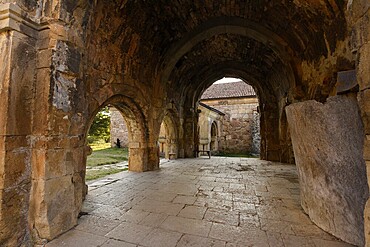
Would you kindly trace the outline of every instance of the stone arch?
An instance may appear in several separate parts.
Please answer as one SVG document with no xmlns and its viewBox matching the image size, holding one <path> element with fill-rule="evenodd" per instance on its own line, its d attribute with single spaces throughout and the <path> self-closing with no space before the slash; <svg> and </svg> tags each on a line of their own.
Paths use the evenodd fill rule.
<svg viewBox="0 0 370 247">
<path fill-rule="evenodd" d="M 85 129 L 85 136 L 87 136 L 87 133 L 95 116 L 99 110 L 105 106 L 110 105 L 114 106 L 122 115 L 127 125 L 128 130 L 129 146 L 129 171 L 143 171 L 147 170 L 146 165 L 147 161 L 145 157 L 148 140 L 148 128 L 146 122 L 145 117 L 142 111 L 139 106 L 135 103 L 133 99 L 127 97 L 122 95 L 114 95 L 106 100 L 104 103 L 91 112 L 88 123 Z"/>
<path fill-rule="evenodd" d="M 163 118 L 161 126 L 161 128 L 164 127 L 165 134 L 164 147 L 165 158 L 168 159 L 174 159 L 178 158 L 179 155 L 178 150 L 178 127 L 177 123 L 174 118 L 174 113 L 169 111 L 167 111 L 167 112 Z"/>
<path fill-rule="evenodd" d="M 40 181 L 35 181 L 31 193 L 31 208 L 34 218 L 30 220 L 35 235 L 35 239 L 52 239 L 71 228 L 77 224 L 77 218 L 82 206 L 83 199 L 86 193 L 85 179 L 86 165 L 86 158 L 89 151 L 86 147 L 86 140 L 87 134 L 94 117 L 101 108 L 110 104 L 117 108 L 125 117 L 131 133 L 130 135 L 131 142 L 129 146 L 129 170 L 138 172 L 158 169 L 159 161 L 156 150 L 156 146 L 151 145 L 150 135 L 153 131 L 149 130 L 146 112 L 142 105 L 135 101 L 134 95 L 138 95 L 138 90 L 135 92 L 125 85 L 119 84 L 114 84 L 111 86 L 106 86 L 99 89 L 93 94 L 87 96 L 81 107 L 85 111 L 84 113 L 76 114 L 75 118 L 68 118 L 71 130 L 77 131 L 72 137 L 68 137 L 67 141 L 60 142 L 67 147 L 57 148 L 56 153 L 51 148 L 52 157 L 47 150 L 45 156 L 35 156 L 43 161 L 38 165 L 45 165 L 48 173 L 40 174 Z M 60 145 L 55 136 L 56 145 Z"/>
<path fill-rule="evenodd" d="M 291 163 L 294 162 L 294 157 L 286 118 L 285 108 L 289 101 L 289 96 L 287 95 L 284 102 L 278 100 L 271 85 L 258 81 L 258 75 L 254 76 L 245 69 L 242 64 L 234 62 L 218 63 L 213 69 L 201 71 L 194 76 L 194 80 L 197 81 L 195 89 L 190 87 L 183 91 L 183 95 L 187 95 L 190 92 L 194 92 L 189 100 L 187 104 L 192 105 L 196 105 L 202 94 L 212 83 L 225 76 L 239 78 L 248 83 L 254 88 L 259 100 L 260 118 L 260 132 L 261 136 L 260 151 L 260 158 L 275 161 Z"/>
<path fill-rule="evenodd" d="M 188 34 L 170 48 L 164 56 L 164 60 L 162 64 L 163 70 L 162 83 L 167 83 L 170 78 L 171 73 L 179 59 L 201 42 L 209 38 L 218 34 L 228 33 L 240 35 L 251 38 L 268 46 L 271 47 L 274 52 L 279 55 L 281 60 L 291 62 L 293 52 L 286 41 L 275 33 L 258 24 L 248 20 L 236 17 L 220 17 L 218 18 L 212 19 L 200 25 L 194 30 Z M 293 67 L 288 66 L 289 70 L 293 73 Z"/>
<path fill-rule="evenodd" d="M 191 21 L 187 21 L 189 8 L 181 7 L 182 3 L 195 3 L 191 1 L 177 1 L 172 5 L 161 6 L 165 1 L 148 4 L 148 1 L 57 1 L 43 1 L 43 6 L 38 6 L 37 1 L 13 1 L 1 6 L 4 14 L 2 42 L 7 43 L 2 52 L 4 56 L 4 85 L 9 85 L 9 90 L 3 90 L 1 99 L 4 113 L 1 117 L 2 138 L 0 144 L 2 154 L 1 165 L 4 175 L 1 214 L 7 215 L 5 233 L 12 243 L 20 239 L 25 242 L 32 242 L 29 232 L 12 223 L 15 218 L 45 238 L 52 238 L 73 226 L 78 213 L 74 204 L 80 202 L 81 176 L 74 169 L 81 160 L 83 133 L 82 129 L 87 122 L 90 109 L 96 109 L 112 96 L 123 93 L 132 100 L 139 96 L 145 102 L 139 106 L 148 122 L 148 111 L 163 107 L 160 100 L 163 95 L 157 93 L 167 86 L 171 71 L 185 51 L 200 42 L 203 36 L 214 35 L 222 31 L 234 33 L 249 32 L 243 36 L 259 39 L 267 46 L 271 47 L 291 71 L 297 85 L 305 77 L 300 89 L 291 97 L 291 92 L 275 101 L 272 105 L 265 101 L 262 111 L 276 114 L 267 114 L 262 124 L 268 130 L 273 131 L 274 125 L 267 125 L 272 117 L 273 123 L 286 116 L 281 114 L 285 104 L 310 99 L 318 99 L 323 103 L 329 94 L 321 89 L 330 90 L 335 86 L 334 77 L 341 65 L 356 60 L 363 121 L 365 125 L 364 145 L 365 159 L 369 160 L 369 141 L 365 134 L 369 134 L 369 111 L 367 105 L 369 101 L 368 38 L 368 20 L 369 6 L 367 1 L 321 1 L 317 0 L 275 1 L 265 1 L 263 5 L 258 1 L 241 2 L 245 8 L 231 8 L 228 1 L 208 7 L 201 0 L 193 9 Z M 157 163 L 155 137 L 149 123 L 147 150 L 148 168 L 155 168 Z M 92 102 L 98 87 L 112 83 L 110 91 L 96 102 Z M 92 64 L 97 73 L 79 70 L 79 61 L 93 54 L 86 64 Z M 58 93 L 54 86 L 58 78 L 54 77 L 56 70 L 65 74 L 59 84 L 68 87 Z M 101 81 L 84 85 L 85 76 L 95 79 L 103 70 L 109 75 Z M 61 109 L 54 105 L 54 96 L 64 96 L 59 103 L 76 104 L 72 107 Z M 187 126 L 196 123 L 195 112 L 187 111 L 190 116 Z M 118 74 L 125 78 L 125 85 L 117 83 L 114 78 Z M 231 15 L 243 17 L 238 23 L 230 23 Z M 85 96 L 93 107 L 86 109 L 83 101 Z M 188 97 L 193 99 L 186 111 L 194 107 L 194 94 Z M 88 38 L 94 34 L 102 39 L 97 41 Z M 209 22 L 215 15 L 218 21 L 213 25 Z M 320 159 L 313 162 L 311 166 L 320 166 Z M 94 45 L 99 48 L 90 50 L 90 54 L 85 50 Z M 9 218 L 9 212 L 16 212 L 16 217 Z M 147 102 L 156 106 L 148 110 Z M 284 34 L 280 37 L 273 36 L 280 31 Z M 278 144 L 272 142 L 273 148 L 281 148 Z M 146 100 L 155 95 L 157 101 Z M 7 204 L 16 205 L 14 209 L 9 209 Z M 142 13 L 140 22 L 136 17 L 138 13 Z M 142 95 L 139 91 L 143 89 L 149 93 Z M 176 12 L 174 16 L 161 13 Z M 103 58 L 94 56 L 105 52 Z M 357 191 L 354 185 L 349 193 Z M 146 84 L 148 78 L 156 78 Z M 126 93 L 127 89 L 138 93 Z M 342 190 L 334 190 L 342 196 Z M 41 195 L 50 193 L 47 199 Z M 35 198 L 41 203 L 34 205 Z M 105 8 L 105 13 L 96 8 Z M 275 81 L 280 86 L 280 77 Z M 11 237 L 14 230 L 17 238 Z M 94 32 L 99 28 L 105 32 Z M 358 238 L 355 243 L 363 243 Z M 274 139 L 281 140 L 278 134 Z M 51 230 L 50 225 L 58 226 Z M 261 25 L 254 26 L 260 20 Z M 162 79 L 155 77 L 162 74 Z M 106 62 L 115 60 L 114 64 Z M 271 147 L 267 141 L 264 145 Z M 346 227 L 346 222 L 340 226 Z"/>
</svg>

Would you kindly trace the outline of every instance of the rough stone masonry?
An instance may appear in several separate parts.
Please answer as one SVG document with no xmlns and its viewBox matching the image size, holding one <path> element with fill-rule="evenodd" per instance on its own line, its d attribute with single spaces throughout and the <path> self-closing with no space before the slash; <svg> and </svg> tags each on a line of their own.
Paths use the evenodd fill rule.
<svg viewBox="0 0 370 247">
<path fill-rule="evenodd" d="M 153 1 L 23 0 L 0 0 L 0 246 L 31 246 L 44 243 L 74 227 L 85 196 L 86 146 L 86 136 L 93 118 L 102 107 L 112 105 L 124 115 L 130 132 L 129 143 L 129 169 L 138 173 L 159 169 L 158 140 L 161 122 L 164 118 L 173 125 L 173 143 L 177 151 L 177 157 L 186 158 L 193 157 L 199 141 L 197 104 L 203 92 L 216 80 L 225 76 L 241 78 L 255 88 L 259 100 L 261 143 L 261 159 L 282 162 L 297 162 L 301 194 L 306 198 L 302 205 L 316 224 L 346 242 L 361 246 L 370 245 L 370 209 L 367 190 L 363 187 L 368 181 L 366 170 L 370 163 L 370 69 L 370 22 L 370 4 L 368 0 L 323 1 L 319 0 L 203 1 Z M 356 75 L 355 85 L 342 92 L 337 79 L 338 72 L 351 71 Z M 363 125 L 364 133 L 356 132 L 356 140 L 342 132 L 350 127 Z M 332 196 L 321 202 L 319 197 L 313 196 L 307 201 L 311 187 L 317 195 L 331 192 Z M 340 154 L 353 149 L 351 162 L 333 154 Z M 348 121 L 347 113 L 352 109 L 360 109 L 360 114 L 353 114 L 353 121 Z M 344 98 L 354 95 L 350 101 L 342 100 L 332 101 L 331 97 Z M 323 141 L 311 140 L 312 133 L 318 133 Z M 304 149 L 311 148 L 316 143 L 315 157 Z M 338 131 L 330 131 L 324 127 L 336 124 Z M 325 168 L 326 179 L 315 174 Z M 319 210 L 320 204 L 334 211 Z M 341 168 L 334 172 L 328 164 Z M 344 212 L 349 212 L 353 217 L 350 221 Z M 325 105 L 335 105 L 331 112 Z M 345 180 L 351 186 L 342 186 Z M 323 223 L 326 218 L 331 224 Z M 310 187 L 313 183 L 321 186 Z M 312 131 L 314 125 L 318 132 Z"/>
</svg>

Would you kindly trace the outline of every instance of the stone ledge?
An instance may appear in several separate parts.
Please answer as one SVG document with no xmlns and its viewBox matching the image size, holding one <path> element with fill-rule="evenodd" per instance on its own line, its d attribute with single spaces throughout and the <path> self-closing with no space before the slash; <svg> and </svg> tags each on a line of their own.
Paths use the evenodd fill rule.
<svg viewBox="0 0 370 247">
<path fill-rule="evenodd" d="M 31 37 L 36 38 L 39 31 L 43 30 L 48 28 L 47 23 L 38 23 L 24 16 L 24 14 L 20 7 L 12 3 L 7 3 L 5 4 L 0 4 L 0 32 L 3 32 L 11 30 L 17 31 Z"/>
</svg>

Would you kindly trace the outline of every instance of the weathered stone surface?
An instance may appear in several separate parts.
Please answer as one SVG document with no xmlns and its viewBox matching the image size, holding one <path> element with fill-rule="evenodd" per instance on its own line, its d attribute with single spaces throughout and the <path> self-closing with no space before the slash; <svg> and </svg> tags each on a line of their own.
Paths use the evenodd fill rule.
<svg viewBox="0 0 370 247">
<path fill-rule="evenodd" d="M 130 170 L 143 171 L 159 169 L 157 144 L 161 121 L 170 108 L 174 114 L 174 126 L 178 127 L 176 148 L 180 157 L 192 157 L 198 146 L 196 103 L 203 91 L 216 80 L 224 76 L 240 77 L 254 86 L 259 97 L 261 120 L 261 159 L 292 161 L 291 142 L 284 111 L 285 105 L 309 99 L 315 99 L 324 102 L 335 86 L 336 72 L 356 68 L 361 94 L 368 88 L 368 1 L 322 1 L 318 0 L 272 1 L 165 1 L 128 1 L 0 0 L 0 114 L 0 211 L 1 241 L 1 245 L 33 245 L 40 237 L 51 238 L 74 226 L 82 203 L 86 157 L 85 142 L 89 126 L 96 112 L 107 104 L 112 104 L 124 114 L 132 131 L 132 144 L 130 148 Z M 224 172 L 215 184 L 202 186 L 228 192 L 240 190 L 237 186 L 228 186 L 237 178 L 229 178 Z M 239 203 L 214 198 L 196 201 L 218 208 L 241 207 Z M 181 193 L 197 193 L 196 185 L 190 192 L 184 190 L 184 182 L 175 185 Z M 135 192 L 140 187 L 133 178 L 131 190 Z M 367 112 L 363 111 L 364 123 L 368 122 Z M 351 204 L 347 207 L 357 211 L 356 206 Z M 247 186 L 248 193 L 256 193 Z M 29 231 L 34 233 L 32 240 Z"/>
<path fill-rule="evenodd" d="M 33 181 L 33 195 L 30 199 L 34 211 L 32 216 L 34 220 L 38 236 L 42 239 L 52 239 L 74 226 L 77 224 L 77 217 L 80 210 L 77 206 L 82 204 L 82 193 L 74 189 L 74 179 L 70 176 L 63 176 L 65 177 L 51 179 L 44 181 L 37 180 Z M 44 203 L 40 204 L 39 200 L 44 201 Z M 80 196 L 80 202 L 76 201 Z"/>
<path fill-rule="evenodd" d="M 353 14 L 351 15 L 351 19 L 354 24 L 352 28 L 352 48 L 358 52 L 357 63 L 357 75 L 359 83 L 360 91 L 358 95 L 359 104 L 361 109 L 362 118 L 364 125 L 365 134 L 364 151 L 364 159 L 366 159 L 368 183 L 370 182 L 370 169 L 369 165 L 370 155 L 369 143 L 370 139 L 369 137 L 370 131 L 370 107 L 369 103 L 370 95 L 370 70 L 368 69 L 370 65 L 369 57 L 370 51 L 370 34 L 369 30 L 370 16 L 370 3 L 366 1 L 354 1 L 351 6 Z M 370 200 L 368 198 L 364 213 L 366 246 L 370 245 L 370 206 L 369 208 Z"/>
<path fill-rule="evenodd" d="M 350 243 L 362 246 L 364 242 L 364 233 L 363 211 L 368 195 L 368 191 L 365 162 L 362 155 L 363 139 L 363 127 L 359 113 L 359 108 L 355 97 L 342 95 L 329 98 L 325 104 L 314 101 L 309 101 L 290 105 L 286 109 L 289 125 L 291 132 L 294 152 L 299 173 L 302 206 L 316 224 L 325 230 Z"/>
<path fill-rule="evenodd" d="M 36 43 L 34 39 L 15 31 L 9 31 L 0 33 L 0 99 L 0 196 L 0 246 L 15 246 L 20 242 L 29 243 L 31 239 L 30 230 L 28 227 L 29 201 L 29 197 L 31 189 L 31 158 L 30 135 L 32 131 L 32 127 L 31 123 L 32 119 L 33 95 L 32 89 L 34 82 L 34 71 L 36 54 L 35 47 Z"/>
</svg>

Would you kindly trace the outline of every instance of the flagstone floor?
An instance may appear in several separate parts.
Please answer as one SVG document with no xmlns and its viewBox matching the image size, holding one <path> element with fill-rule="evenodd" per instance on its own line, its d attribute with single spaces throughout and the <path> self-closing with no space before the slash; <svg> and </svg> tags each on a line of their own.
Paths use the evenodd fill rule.
<svg viewBox="0 0 370 247">
<path fill-rule="evenodd" d="M 89 183 L 89 192 L 82 211 L 85 215 L 81 216 L 76 227 L 47 244 L 46 247 L 65 246 L 92 247 L 96 246 L 109 247 L 125 247 L 144 246 L 148 247 L 195 246 L 204 247 L 265 246 L 275 247 L 284 246 L 343 247 L 351 245 L 342 242 L 314 225 L 300 207 L 299 198 L 299 185 L 295 166 L 258 160 L 259 159 L 214 157 L 210 159 L 201 157 L 196 159 L 180 159 L 161 163 L 161 170 L 143 173 L 123 172 Z"/>
</svg>

